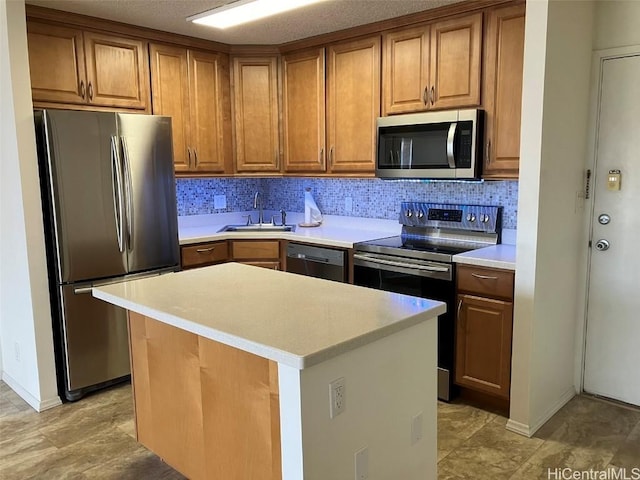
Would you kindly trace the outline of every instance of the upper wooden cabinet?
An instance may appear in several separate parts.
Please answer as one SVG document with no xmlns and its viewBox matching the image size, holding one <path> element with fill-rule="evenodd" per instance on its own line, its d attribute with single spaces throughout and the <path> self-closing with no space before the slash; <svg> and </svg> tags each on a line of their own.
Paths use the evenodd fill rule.
<svg viewBox="0 0 640 480">
<path fill-rule="evenodd" d="M 331 172 L 373 172 L 375 168 L 376 144 L 376 120 L 380 113 L 380 36 L 332 45 L 327 49 L 327 145 L 329 149 L 329 168 Z"/>
<path fill-rule="evenodd" d="M 286 55 L 283 60 L 284 100 L 285 171 L 311 173 L 373 173 L 375 166 L 376 134 L 376 119 L 380 114 L 380 36 L 330 45 L 326 50 L 326 87 L 325 82 L 325 49 Z"/>
<path fill-rule="evenodd" d="M 57 103 L 145 110 L 148 105 L 148 66 L 146 42 L 127 38 L 123 38 L 29 20 L 27 24 L 29 56 L 33 102 Z"/>
<path fill-rule="evenodd" d="M 495 9 L 487 14 L 485 41 L 485 64 L 483 84 L 484 107 L 486 112 L 484 169 L 482 174 L 486 178 L 517 178 L 519 170 L 521 113 L 525 19 L 525 4 Z"/>
<path fill-rule="evenodd" d="M 233 69 L 232 84 L 234 115 L 234 127 L 236 172 L 279 172 L 280 166 L 278 90 L 278 57 L 271 57 L 237 57 L 233 59 Z"/>
<path fill-rule="evenodd" d="M 383 66 L 384 114 L 402 113 L 444 108 L 454 108 L 479 105 L 482 41 L 482 13 L 478 13 L 419 27 L 390 32 L 383 36 L 384 49 Z"/>
<path fill-rule="evenodd" d="M 321 48 L 308 51 L 284 55 L 282 60 L 283 78 L 283 110 L 284 148 L 284 169 L 288 172 L 322 172 L 326 171 L 325 140 L 325 49 Z"/>
<path fill-rule="evenodd" d="M 180 47 L 150 44 L 153 113 L 171 116 L 172 121 L 174 148 L 174 159 L 177 173 L 194 174 L 230 173 L 232 158 L 231 150 L 229 78 L 228 57 L 222 54 L 189 50 Z"/>
</svg>

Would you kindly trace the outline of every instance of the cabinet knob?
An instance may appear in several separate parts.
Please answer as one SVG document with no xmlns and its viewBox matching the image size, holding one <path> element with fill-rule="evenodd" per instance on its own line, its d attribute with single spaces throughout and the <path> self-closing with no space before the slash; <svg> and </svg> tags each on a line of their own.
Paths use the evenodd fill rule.
<svg viewBox="0 0 640 480">
<path fill-rule="evenodd" d="M 93 87 L 91 82 L 88 83 L 88 88 L 89 100 L 92 101 L 93 99 Z"/>
<path fill-rule="evenodd" d="M 335 147 L 331 146 L 330 151 L 330 163 L 332 167 L 334 164 L 334 148 Z"/>
<path fill-rule="evenodd" d="M 84 81 L 82 80 L 80 83 L 80 91 L 82 99 L 85 99 L 86 95 L 86 89 Z"/>
<path fill-rule="evenodd" d="M 435 97 L 435 88 L 433 85 L 431 88 L 431 103 L 432 107 L 434 105 Z"/>
<path fill-rule="evenodd" d="M 425 86 L 423 93 L 423 102 L 425 106 L 428 104 L 429 100 L 429 87 L 427 86 Z"/>
</svg>

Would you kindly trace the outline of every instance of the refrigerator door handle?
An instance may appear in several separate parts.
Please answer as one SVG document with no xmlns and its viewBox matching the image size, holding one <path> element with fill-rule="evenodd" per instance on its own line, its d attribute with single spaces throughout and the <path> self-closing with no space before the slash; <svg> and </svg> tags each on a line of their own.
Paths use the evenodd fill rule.
<svg viewBox="0 0 640 480">
<path fill-rule="evenodd" d="M 113 184 L 113 194 L 115 221 L 119 252 L 124 252 L 124 241 L 123 218 L 124 209 L 123 200 L 122 178 L 119 159 L 117 143 L 116 137 L 111 136 L 111 164 Z"/>
<path fill-rule="evenodd" d="M 132 192 L 131 169 L 129 158 L 128 150 L 125 137 L 120 137 L 123 154 L 124 178 L 126 205 L 126 221 L 127 243 L 129 251 L 133 249 L 133 230 L 132 225 L 134 220 L 133 217 Z"/>
</svg>

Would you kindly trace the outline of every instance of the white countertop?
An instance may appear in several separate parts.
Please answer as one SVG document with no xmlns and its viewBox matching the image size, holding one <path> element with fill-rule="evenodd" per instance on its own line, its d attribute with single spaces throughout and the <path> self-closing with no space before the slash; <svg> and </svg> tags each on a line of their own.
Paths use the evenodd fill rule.
<svg viewBox="0 0 640 480">
<path fill-rule="evenodd" d="M 445 303 L 288 273 L 234 263 L 217 265 L 93 288 L 95 297 L 204 337 L 300 369 L 304 369 L 328 359 L 442 314 L 446 311 Z"/>
<path fill-rule="evenodd" d="M 515 271 L 516 257 L 516 249 L 515 245 L 502 244 L 474 250 L 453 256 L 453 261 L 457 263 L 468 264 L 510 270 Z"/>
<path fill-rule="evenodd" d="M 250 212 L 232 213 L 179 217 L 179 239 L 181 245 L 228 239 L 250 239 L 273 238 L 305 242 L 344 248 L 352 248 L 354 243 L 389 236 L 400 235 L 401 227 L 397 220 L 390 220 L 327 215 L 323 215 L 323 223 L 317 227 L 303 227 L 297 226 L 294 232 L 218 232 L 223 226 L 234 224 L 246 224 L 246 218 L 242 216 Z M 303 214 L 294 212 L 287 215 L 287 224 L 297 224 L 303 221 Z M 271 212 L 265 212 L 265 219 L 271 219 Z M 253 220 L 257 222 L 257 214 L 253 211 Z"/>
</svg>

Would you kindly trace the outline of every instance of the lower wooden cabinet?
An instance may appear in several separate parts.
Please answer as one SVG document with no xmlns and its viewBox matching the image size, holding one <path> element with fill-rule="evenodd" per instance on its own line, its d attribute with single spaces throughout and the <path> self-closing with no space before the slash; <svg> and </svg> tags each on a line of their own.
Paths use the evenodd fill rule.
<svg viewBox="0 0 640 480">
<path fill-rule="evenodd" d="M 136 431 L 137 440 L 182 474 L 192 479 L 234 479 L 281 480 L 279 385 L 277 363 L 157 321 L 129 311 L 129 328 Z"/>
<path fill-rule="evenodd" d="M 280 244 L 279 240 L 234 240 L 230 242 L 231 260 L 250 265 L 273 269 L 277 270 L 281 270 Z"/>
<path fill-rule="evenodd" d="M 456 340 L 455 383 L 462 387 L 508 399 L 510 394 L 512 333 L 513 321 L 513 272 L 477 267 L 458 266 L 458 306 L 456 322 Z"/>
<path fill-rule="evenodd" d="M 228 245 L 226 241 L 220 241 L 218 242 L 210 242 L 191 245 L 181 247 L 181 264 L 183 269 L 200 267 L 228 261 Z"/>
</svg>

